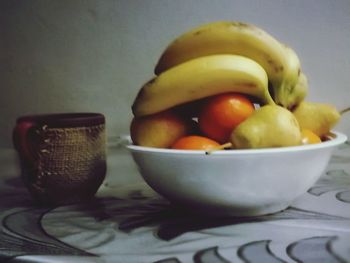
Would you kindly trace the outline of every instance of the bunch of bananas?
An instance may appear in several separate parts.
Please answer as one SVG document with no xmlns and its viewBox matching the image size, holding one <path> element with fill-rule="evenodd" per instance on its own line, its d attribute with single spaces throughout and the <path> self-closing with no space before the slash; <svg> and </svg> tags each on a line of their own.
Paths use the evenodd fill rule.
<svg viewBox="0 0 350 263">
<path fill-rule="evenodd" d="M 220 21 L 202 25 L 182 34 L 169 44 L 162 54 L 155 68 L 155 77 L 142 86 L 135 99 L 132 108 L 135 118 L 152 115 L 186 103 L 196 101 L 207 97 L 230 92 L 245 94 L 257 101 L 261 105 L 277 105 L 290 110 L 296 109 L 304 100 L 308 91 L 308 84 L 307 79 L 301 68 L 300 61 L 295 51 L 255 25 L 240 22 Z"/>
<path fill-rule="evenodd" d="M 269 34 L 256 26 L 239 22 L 215 22 L 200 26 L 179 36 L 165 50 L 161 56 L 155 68 L 156 76 L 142 87 L 135 100 L 132 109 L 135 116 L 141 116 L 155 113 L 183 103 L 226 92 L 238 92 L 256 97 L 261 103 L 268 104 L 275 103 L 289 109 L 293 108 L 306 96 L 308 88 L 306 77 L 302 72 L 299 58 L 291 48 L 281 43 Z"/>
</svg>

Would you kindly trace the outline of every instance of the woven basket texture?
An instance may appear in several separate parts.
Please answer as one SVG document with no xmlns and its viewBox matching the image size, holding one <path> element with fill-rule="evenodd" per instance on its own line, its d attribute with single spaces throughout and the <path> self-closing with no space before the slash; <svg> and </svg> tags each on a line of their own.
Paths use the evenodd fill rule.
<svg viewBox="0 0 350 263">
<path fill-rule="evenodd" d="M 87 127 L 55 128 L 44 127 L 37 131 L 39 141 L 36 153 L 37 161 L 31 175 L 30 191 L 40 198 L 48 198 L 57 202 L 67 202 L 93 196 L 103 181 L 106 171 L 106 145 L 105 124 Z"/>
</svg>

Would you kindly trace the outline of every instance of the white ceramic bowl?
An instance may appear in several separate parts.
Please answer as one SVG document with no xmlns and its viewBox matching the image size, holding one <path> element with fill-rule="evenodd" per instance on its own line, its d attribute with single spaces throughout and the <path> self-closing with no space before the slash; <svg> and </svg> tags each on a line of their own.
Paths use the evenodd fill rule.
<svg viewBox="0 0 350 263">
<path fill-rule="evenodd" d="M 318 144 L 278 148 L 239 150 L 223 150 L 214 152 L 208 155 L 203 151 L 161 149 L 137 146 L 130 144 L 126 146 L 131 152 L 134 159 L 144 180 L 157 192 L 169 200 L 195 211 L 211 215 L 254 216 L 278 212 L 288 207 L 298 197 L 305 193 L 319 178 L 326 168 L 334 149 L 346 141 L 347 137 L 339 132 L 334 132 L 332 139 Z"/>
</svg>

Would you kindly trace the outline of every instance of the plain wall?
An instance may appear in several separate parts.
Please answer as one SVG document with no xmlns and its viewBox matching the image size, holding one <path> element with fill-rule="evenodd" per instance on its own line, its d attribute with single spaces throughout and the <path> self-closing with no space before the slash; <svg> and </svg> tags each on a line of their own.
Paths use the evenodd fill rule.
<svg viewBox="0 0 350 263">
<path fill-rule="evenodd" d="M 94 1 L 84 0 L 26 1 L 0 0 L 0 147 L 12 147 L 11 134 L 16 118 L 21 115 L 37 113 L 91 111 L 100 112 L 106 115 L 109 138 L 127 133 L 132 115 L 130 107 L 140 87 L 153 76 L 153 70 L 159 56 L 168 43 L 180 34 L 197 25 L 217 20 L 238 20 L 255 24 L 261 27 L 281 41 L 286 43 L 296 50 L 302 62 L 303 70 L 309 78 L 310 90 L 307 100 L 334 104 L 339 110 L 349 106 L 350 52 L 350 0 L 344 0 L 216 0 L 134 0 Z M 350 135 L 349 116 L 345 115 L 336 128 Z"/>
</svg>

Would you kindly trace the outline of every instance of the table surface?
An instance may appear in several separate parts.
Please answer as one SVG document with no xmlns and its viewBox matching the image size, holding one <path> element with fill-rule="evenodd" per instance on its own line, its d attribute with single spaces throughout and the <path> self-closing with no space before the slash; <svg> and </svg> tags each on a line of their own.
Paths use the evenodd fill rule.
<svg viewBox="0 0 350 263">
<path fill-rule="evenodd" d="M 7 150 L 0 151 L 0 218 L 2 225 L 0 236 L 0 262 L 26 262 L 45 263 L 68 262 L 114 262 L 133 263 L 142 262 L 173 263 L 184 262 L 209 263 L 232 262 L 270 263 L 277 262 L 328 262 L 350 262 L 350 143 L 348 142 L 335 151 L 327 168 L 320 180 L 304 195 L 295 201 L 291 207 L 282 212 L 265 216 L 245 218 L 236 218 L 224 217 L 215 219 L 201 216 L 191 215 L 172 205 L 157 195 L 141 180 L 129 154 L 124 150 L 117 147 L 109 151 L 109 174 L 92 202 L 48 208 L 35 206 L 29 194 L 22 184 L 17 167 L 13 167 L 13 151 Z"/>
</svg>

